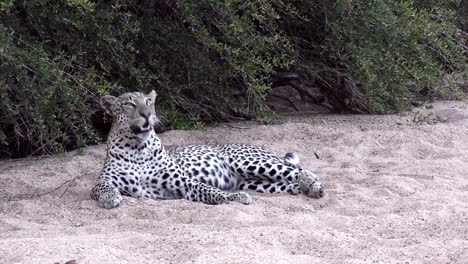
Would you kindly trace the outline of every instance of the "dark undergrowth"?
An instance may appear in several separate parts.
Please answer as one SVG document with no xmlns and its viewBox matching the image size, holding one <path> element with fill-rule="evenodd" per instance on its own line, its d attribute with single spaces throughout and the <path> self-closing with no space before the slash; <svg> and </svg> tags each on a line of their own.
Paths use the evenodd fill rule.
<svg viewBox="0 0 468 264">
<path fill-rule="evenodd" d="M 191 1 L 185 0 L 135 1 L 43 0 L 18 1 L 6 0 L 0 3 L 0 158 L 18 157 L 56 153 L 99 142 L 109 125 L 98 104 L 100 96 L 138 90 L 148 92 L 154 89 L 158 94 L 158 109 L 165 120 L 163 129 L 199 127 L 206 123 L 240 119 L 264 118 L 272 115 L 265 103 L 265 97 L 273 87 L 290 86 L 298 91 L 304 100 L 325 106 L 335 112 L 363 112 L 386 113 L 408 109 L 413 101 L 439 98 L 460 98 L 464 92 L 456 82 L 466 74 L 467 30 L 466 17 L 468 4 L 460 0 L 440 1 L 381 1 L 265 0 L 257 1 L 209 0 Z"/>
</svg>

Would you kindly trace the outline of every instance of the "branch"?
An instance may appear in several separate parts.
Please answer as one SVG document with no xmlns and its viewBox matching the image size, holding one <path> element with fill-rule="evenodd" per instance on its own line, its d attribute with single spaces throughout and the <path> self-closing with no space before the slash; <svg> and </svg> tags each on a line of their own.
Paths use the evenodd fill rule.
<svg viewBox="0 0 468 264">
<path fill-rule="evenodd" d="M 65 181 L 53 189 L 49 191 L 42 193 L 37 194 L 37 188 L 33 193 L 33 194 L 28 197 L 21 197 L 21 196 L 10 198 L 8 199 L 9 203 L 11 201 L 17 201 L 25 199 L 31 199 L 39 197 L 50 194 L 58 190 L 68 183 L 72 182 L 78 179 L 80 177 L 76 177 Z M 67 186 L 66 190 L 59 196 L 62 197 L 67 190 L 68 190 L 69 186 Z"/>
</svg>

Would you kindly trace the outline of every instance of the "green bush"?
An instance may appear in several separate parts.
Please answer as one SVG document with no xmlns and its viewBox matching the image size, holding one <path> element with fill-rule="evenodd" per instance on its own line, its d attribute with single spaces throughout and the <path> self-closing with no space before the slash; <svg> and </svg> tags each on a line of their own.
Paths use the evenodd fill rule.
<svg viewBox="0 0 468 264">
<path fill-rule="evenodd" d="M 466 71 L 466 52 L 462 43 L 467 40 L 455 26 L 464 24 L 461 1 L 353 1 L 283 0 L 257 1 L 209 0 L 191 1 L 185 0 L 137 1 L 40 0 L 22 1 L 7 0 L 0 3 L 0 141 L 0 158 L 55 153 L 98 142 L 103 133 L 103 114 L 98 105 L 99 96 L 137 90 L 158 92 L 158 109 L 165 118 L 167 128 L 181 128 L 200 127 L 204 122 L 223 121 L 238 117 L 257 117 L 269 114 L 264 98 L 272 84 L 271 77 L 275 72 L 292 71 L 298 74 L 302 82 L 311 83 L 324 94 L 328 101 L 337 111 L 392 112 L 407 108 L 412 100 L 456 93 L 456 86 L 439 86 L 441 77 Z"/>
<path fill-rule="evenodd" d="M 4 1 L 0 6 L 0 66 L 0 91 L 2 98 L 0 105 L 1 114 L 0 121 L 0 136 L 1 156 L 16 156 L 54 153 L 96 142 L 97 136 L 91 125 L 91 116 L 96 112 L 100 93 L 123 90 L 111 82 L 113 74 L 124 76 L 123 80 L 129 81 L 129 77 L 135 69 L 127 63 L 136 58 L 131 46 L 126 44 L 134 29 L 129 29 L 131 23 L 125 13 L 110 13 L 87 1 Z M 111 25 L 117 25 L 122 35 L 116 34 Z M 110 5 L 107 10 L 111 11 Z"/>
<path fill-rule="evenodd" d="M 358 88 L 366 97 L 369 103 L 369 110 L 380 112 L 396 111 L 408 108 L 412 99 L 428 96 L 441 86 L 441 81 L 446 74 L 462 72 L 466 70 L 466 59 L 461 40 L 455 41 L 458 37 L 457 28 L 448 20 L 435 21 L 433 17 L 456 18 L 456 13 L 452 10 L 443 8 L 425 1 L 419 1 L 425 6 L 420 8 L 411 1 L 357 1 L 349 2 L 338 1 L 330 13 L 331 29 L 334 33 L 327 44 L 334 54 L 344 54 L 340 57 L 344 63 L 350 67 L 353 80 Z M 453 86 L 454 93 L 458 88 Z"/>
</svg>

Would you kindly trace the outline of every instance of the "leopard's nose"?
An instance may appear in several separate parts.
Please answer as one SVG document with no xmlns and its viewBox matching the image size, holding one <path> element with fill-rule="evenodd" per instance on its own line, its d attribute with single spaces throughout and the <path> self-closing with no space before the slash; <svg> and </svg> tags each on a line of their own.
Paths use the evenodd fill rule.
<svg viewBox="0 0 468 264">
<path fill-rule="evenodd" d="M 140 116 L 145 117 L 143 118 L 148 119 L 151 113 L 149 109 L 144 109 L 139 111 Z"/>
</svg>

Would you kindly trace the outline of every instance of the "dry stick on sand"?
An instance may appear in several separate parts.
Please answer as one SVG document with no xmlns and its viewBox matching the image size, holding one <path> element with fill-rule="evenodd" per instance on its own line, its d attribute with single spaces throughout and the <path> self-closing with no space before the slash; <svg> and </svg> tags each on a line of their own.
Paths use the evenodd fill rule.
<svg viewBox="0 0 468 264">
<path fill-rule="evenodd" d="M 22 197 L 20 196 L 8 199 L 8 202 L 13 201 L 17 201 L 22 200 L 26 198 L 31 199 L 38 197 L 39 197 L 50 194 L 60 189 L 65 185 L 68 183 L 70 183 L 80 178 L 81 177 L 77 177 L 73 178 L 63 182 L 59 185 L 53 189 L 49 191 L 42 193 L 37 194 L 38 189 L 35 190 L 33 194 L 28 197 Z M 65 189 L 60 196 L 61 199 L 63 196 L 68 190 L 70 186 L 70 184 L 68 184 Z M 136 199 L 140 202 L 144 204 L 150 206 L 154 206 L 145 202 L 141 199 Z M 130 197 L 131 195 L 127 193 Z"/>
<path fill-rule="evenodd" d="M 50 191 L 43 193 L 38 194 L 34 194 L 29 197 L 31 199 L 37 197 L 43 196 L 49 194 L 50 194 L 58 190 L 66 184 L 70 182 L 74 181 L 79 178 L 77 177 L 76 177 L 69 180 L 65 181 L 61 184 L 55 188 Z M 68 189 L 68 185 L 65 191 L 65 193 Z M 61 193 L 63 194 L 59 197 L 62 197 L 64 193 Z"/>
<path fill-rule="evenodd" d="M 28 199 L 32 199 L 38 197 L 39 197 L 50 194 L 58 190 L 66 184 L 74 181 L 80 178 L 78 177 L 76 177 L 69 180 L 63 182 L 59 185 L 53 189 L 49 191 L 42 193 L 37 194 L 38 189 L 35 190 L 33 194 L 28 197 L 21 196 L 21 195 L 17 197 L 9 198 L 8 201 L 17 201 L 22 200 L 26 198 Z M 61 197 L 66 193 L 69 188 L 69 186 L 68 184 L 65 190 L 60 196 Z"/>
</svg>

